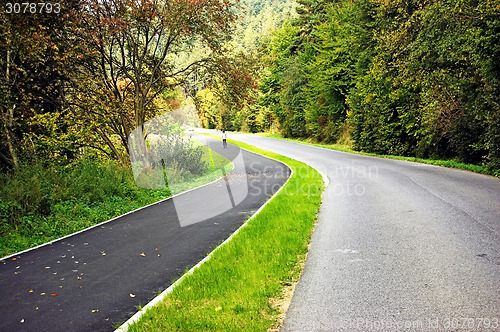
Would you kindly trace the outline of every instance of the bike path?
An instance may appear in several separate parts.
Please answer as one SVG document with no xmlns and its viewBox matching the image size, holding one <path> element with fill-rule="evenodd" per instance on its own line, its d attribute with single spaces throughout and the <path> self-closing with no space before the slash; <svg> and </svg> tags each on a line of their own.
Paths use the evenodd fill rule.
<svg viewBox="0 0 500 332">
<path fill-rule="evenodd" d="M 188 269 L 196 264 L 244 223 L 288 178 L 289 168 L 280 162 L 250 152 L 229 144 L 227 149 L 222 149 L 222 142 L 207 137 L 213 150 L 231 160 L 235 158 L 241 150 L 245 168 L 233 170 L 228 176 L 243 186 L 248 186 L 248 193 L 241 203 L 229 210 L 204 221 L 181 227 L 172 198 L 168 199 L 133 213 L 125 215 L 102 225 L 27 252 L 0 260 L 0 331 L 111 331 L 134 314 L 139 306 L 148 302 L 170 285 Z M 184 209 L 190 205 L 193 215 L 200 211 L 206 213 L 212 207 L 217 210 L 222 200 L 212 193 L 220 192 L 220 186 L 227 186 L 227 178 L 176 196 L 183 199 Z"/>
</svg>

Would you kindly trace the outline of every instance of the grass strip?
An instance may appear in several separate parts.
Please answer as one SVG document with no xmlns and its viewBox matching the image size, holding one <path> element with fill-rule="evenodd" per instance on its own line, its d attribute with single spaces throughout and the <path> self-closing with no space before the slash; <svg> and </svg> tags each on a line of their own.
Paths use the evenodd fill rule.
<svg viewBox="0 0 500 332">
<path fill-rule="evenodd" d="M 303 163 L 235 141 L 228 141 L 246 149 L 284 162 L 293 169 L 294 173 L 283 189 L 252 219 L 226 244 L 213 252 L 211 258 L 189 275 L 155 307 L 149 309 L 139 321 L 130 326 L 128 331 L 256 331 L 263 331 L 278 327 L 283 316 L 285 294 L 299 277 L 319 208 L 323 189 L 323 179 L 317 171 Z"/>
<path fill-rule="evenodd" d="M 422 158 L 391 155 L 383 155 L 353 150 L 350 146 L 338 144 L 320 144 L 308 139 L 298 139 L 284 138 L 281 134 L 259 133 L 259 136 L 278 139 L 320 147 L 340 151 L 363 155 L 383 158 L 416 162 L 433 165 L 466 170 L 478 173 L 491 175 L 493 176 L 500 177 L 500 170 L 491 169 L 485 166 L 463 163 L 452 160 L 426 159 Z"/>
</svg>

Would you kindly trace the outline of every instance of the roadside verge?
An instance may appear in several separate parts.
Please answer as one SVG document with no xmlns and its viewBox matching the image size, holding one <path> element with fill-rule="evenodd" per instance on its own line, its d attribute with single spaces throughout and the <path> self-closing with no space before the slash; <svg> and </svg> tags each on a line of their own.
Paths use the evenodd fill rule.
<svg viewBox="0 0 500 332">
<path fill-rule="evenodd" d="M 234 235 L 210 254 L 210 258 L 188 273 L 169 290 L 155 301 L 155 305 L 143 312 L 135 323 L 122 327 L 120 331 L 208 330 L 266 330 L 277 327 L 285 309 L 285 290 L 299 277 L 320 204 L 323 190 L 323 180 L 321 175 L 314 169 L 300 162 L 238 142 L 229 140 L 229 142 L 251 151 L 286 163 L 292 169 L 293 174 L 279 192 Z"/>
</svg>

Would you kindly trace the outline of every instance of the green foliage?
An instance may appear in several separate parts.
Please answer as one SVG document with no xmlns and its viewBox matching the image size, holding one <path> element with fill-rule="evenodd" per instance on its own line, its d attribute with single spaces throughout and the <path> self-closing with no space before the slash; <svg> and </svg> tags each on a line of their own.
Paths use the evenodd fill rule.
<svg viewBox="0 0 500 332">
<path fill-rule="evenodd" d="M 170 194 L 168 190 L 158 191 L 150 191 L 139 189 L 135 185 L 131 172 L 113 163 L 103 163 L 91 160 L 84 159 L 76 163 L 66 166 L 55 166 L 46 164 L 22 165 L 15 171 L 0 178 L 0 256 L 25 249 L 77 231 L 157 200 Z"/>
<path fill-rule="evenodd" d="M 327 7 L 323 23 L 317 25 L 313 33 L 312 47 L 316 50 L 315 56 L 307 63 L 309 75 L 307 94 L 306 115 L 306 124 L 309 135 L 320 141 L 334 142 L 338 140 L 347 117 L 347 97 L 354 85 L 357 75 L 366 71 L 367 63 L 373 54 L 373 37 L 369 32 L 374 19 L 373 5 L 366 1 L 355 4 L 351 3 L 338 3 Z"/>
<path fill-rule="evenodd" d="M 348 128 L 356 149 L 383 154 L 456 159 L 464 162 L 488 165 L 491 169 L 498 169 L 500 152 L 498 134 L 500 130 L 499 113 L 500 8 L 497 1 L 435 1 L 431 3 L 419 0 L 382 2 L 371 0 L 339 1 L 324 1 L 308 0 L 299 2 L 299 16 L 294 26 L 284 26 L 269 45 L 270 67 L 262 82 L 262 96 L 260 103 L 273 112 L 286 137 L 308 136 L 318 141 L 335 141 L 346 138 L 344 129 Z"/>
<path fill-rule="evenodd" d="M 498 20 L 498 8 L 479 5 L 466 1 L 460 3 L 441 1 L 426 6 L 395 4 L 380 8 L 379 25 L 387 29 L 380 31 L 378 36 L 380 52 L 374 57 L 374 71 L 388 82 L 390 89 L 384 91 L 386 114 L 392 109 L 393 116 L 379 126 L 394 124 L 394 129 L 381 134 L 380 127 L 364 128 L 363 121 L 359 121 L 355 133 L 358 148 L 381 153 L 393 153 L 426 157 L 457 158 L 463 162 L 484 163 L 496 168 L 490 151 L 497 150 L 489 132 L 499 125 L 490 125 L 498 109 L 489 90 L 493 86 L 498 86 L 493 77 L 480 69 L 495 56 L 494 52 L 483 57 L 483 48 L 491 49 L 491 38 L 484 39 L 480 36 L 491 34 L 495 37 L 494 29 L 486 28 L 489 21 Z M 365 87 L 359 83 L 352 99 L 362 100 L 363 96 L 378 92 L 377 77 L 371 74 L 363 80 L 376 83 Z M 375 118 L 384 113 L 382 106 L 363 112 L 366 107 L 359 103 L 353 107 L 357 118 Z M 380 137 L 385 140 L 396 139 L 390 146 L 380 149 L 374 148 L 370 138 Z"/>
<path fill-rule="evenodd" d="M 222 119 L 223 115 L 228 112 L 224 112 L 225 106 L 217 97 L 211 89 L 207 88 L 202 90 L 198 92 L 195 100 L 200 118 L 201 124 L 204 128 L 214 129 L 215 128 L 222 128 Z M 225 128 L 226 130 L 229 128 Z"/>
<path fill-rule="evenodd" d="M 294 137 L 302 137 L 306 135 L 303 106 L 305 101 L 305 89 L 307 80 L 305 76 L 305 70 L 302 58 L 296 57 L 293 50 L 295 39 L 299 29 L 286 22 L 282 29 L 276 32 L 273 38 L 269 51 L 270 64 L 268 76 L 263 80 L 261 89 L 263 94 L 261 98 L 261 104 L 271 110 L 281 126 L 284 135 Z"/>
<path fill-rule="evenodd" d="M 61 12 L 57 15 L 33 15 L 0 13 L 0 129 L 0 165 L 19 164 L 18 160 L 30 162 L 46 159 L 60 163 L 68 163 L 80 156 L 82 147 L 91 147 L 100 153 L 119 160 L 123 165 L 127 164 L 128 136 L 135 128 L 141 128 L 145 121 L 158 113 L 158 108 L 163 106 L 158 97 L 165 91 L 171 91 L 189 81 L 190 77 L 210 73 L 209 78 L 224 76 L 230 72 L 227 68 L 238 70 L 239 62 L 229 58 L 223 48 L 236 25 L 238 0 L 190 1 L 136 1 L 118 0 L 113 2 L 93 0 L 86 1 L 68 0 L 61 4 Z M 165 98 L 175 97 L 166 93 Z"/>
<path fill-rule="evenodd" d="M 241 26 L 238 26 L 233 34 L 232 43 L 238 51 L 248 53 L 257 52 L 266 46 L 274 31 L 280 28 L 284 22 L 291 19 L 296 16 L 295 9 L 296 5 L 295 1 L 289 0 L 243 0 L 242 3 L 245 9 L 241 14 L 243 18 Z"/>
<path fill-rule="evenodd" d="M 61 12 L 57 15 L 45 15 L 7 14 L 3 9 L 0 13 L 0 143 L 0 152 L 16 165 L 23 160 L 29 159 L 36 151 L 36 135 L 46 136 L 46 131 L 35 123 L 34 116 L 55 112 L 64 112 L 64 100 L 61 93 L 75 68 L 74 53 L 78 45 L 65 43 L 66 33 L 66 25 L 72 18 L 67 16 L 73 9 L 77 7 L 79 2 L 75 0 L 68 0 L 61 4 Z M 58 148 L 58 153 L 71 155 L 78 149 L 74 146 L 62 144 Z M 68 126 L 60 126 L 58 130 L 65 136 L 69 131 Z"/>
<path fill-rule="evenodd" d="M 206 171 L 208 166 L 202 159 L 204 152 L 200 146 L 195 146 L 192 140 L 189 140 L 182 136 L 177 134 L 173 134 L 166 136 L 163 135 L 156 137 L 155 144 L 152 145 L 149 152 L 150 162 L 153 167 L 163 167 L 158 161 L 163 159 L 165 163 L 165 168 L 172 168 L 186 172 L 185 176 L 200 175 L 204 174 Z"/>
<path fill-rule="evenodd" d="M 111 196 L 129 196 L 133 193 L 127 188 L 132 184 L 130 176 L 127 177 L 125 171 L 112 164 L 101 165 L 96 162 L 85 159 L 74 165 L 59 167 L 54 167 L 46 165 L 23 166 L 17 171 L 2 178 L 1 198 L 3 203 L 17 208 L 10 209 L 10 213 L 3 221 L 10 223 L 15 223 L 17 219 L 27 214 L 34 214 L 47 215 L 51 213 L 51 207 L 55 204 L 66 201 L 77 201 L 87 204 L 92 204 L 96 202 L 103 202 Z"/>
<path fill-rule="evenodd" d="M 212 81 L 197 93 L 197 105 L 203 125 L 208 128 L 222 128 L 226 130 L 240 130 L 254 132 L 270 129 L 275 120 L 276 114 L 260 101 L 262 93 L 258 88 L 258 79 L 267 68 L 263 67 L 262 59 L 267 57 L 267 47 L 275 30 L 281 27 L 284 22 L 296 16 L 295 10 L 296 4 L 293 0 L 275 0 L 271 1 L 251 0 L 244 0 L 241 5 L 245 8 L 238 13 L 242 16 L 242 24 L 234 30 L 231 41 L 228 42 L 224 51 L 231 55 L 223 67 L 226 74 Z M 301 121 L 297 121 L 302 128 Z"/>
</svg>

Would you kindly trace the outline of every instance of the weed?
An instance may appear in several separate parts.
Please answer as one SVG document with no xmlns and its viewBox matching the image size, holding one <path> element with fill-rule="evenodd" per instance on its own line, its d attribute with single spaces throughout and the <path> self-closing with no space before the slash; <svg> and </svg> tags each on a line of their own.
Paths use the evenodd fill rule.
<svg viewBox="0 0 500 332">
<path fill-rule="evenodd" d="M 119 215 L 159 200 L 170 195 L 169 190 L 147 190 L 136 187 L 130 170 L 117 165 L 111 162 L 101 162 L 85 159 L 69 166 L 39 165 L 25 165 L 16 171 L 0 178 L 0 256 L 6 255 L 33 247 L 91 226 Z"/>
</svg>

